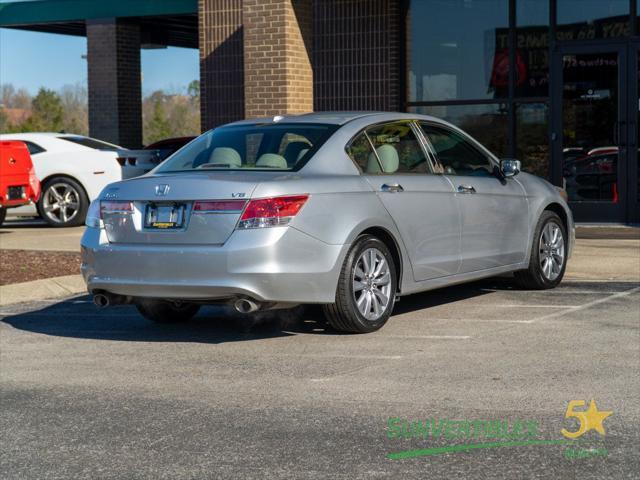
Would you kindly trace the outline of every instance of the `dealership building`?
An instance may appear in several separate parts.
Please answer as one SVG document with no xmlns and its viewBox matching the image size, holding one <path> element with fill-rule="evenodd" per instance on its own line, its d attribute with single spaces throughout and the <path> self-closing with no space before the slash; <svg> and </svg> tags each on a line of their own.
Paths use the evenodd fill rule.
<svg viewBox="0 0 640 480">
<path fill-rule="evenodd" d="M 577 221 L 633 223 L 640 222 L 639 153 L 639 96 L 640 0 L 125 0 L 38 0 L 0 2 L 0 27 L 86 36 L 87 44 L 90 135 L 129 147 L 139 147 L 142 139 L 140 49 L 175 46 L 200 49 L 201 123 L 204 129 L 242 118 L 327 110 L 374 110 L 418 112 L 444 118 L 466 130 L 499 156 L 520 158 L 525 169 L 566 187 Z"/>
</svg>

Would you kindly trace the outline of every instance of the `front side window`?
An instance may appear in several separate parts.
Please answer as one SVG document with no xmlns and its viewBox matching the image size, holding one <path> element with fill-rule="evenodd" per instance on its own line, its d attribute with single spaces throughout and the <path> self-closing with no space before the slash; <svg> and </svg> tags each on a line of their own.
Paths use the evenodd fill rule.
<svg viewBox="0 0 640 480">
<path fill-rule="evenodd" d="M 487 156 L 461 135 L 454 131 L 422 122 L 421 126 L 446 174 L 450 175 L 473 176 L 492 176 L 493 172 L 493 163 Z"/>
<path fill-rule="evenodd" d="M 155 173 L 161 173 L 198 170 L 290 170 L 295 171 L 302 167 L 338 127 L 334 125 L 294 123 L 296 124 L 269 124 L 230 126 L 218 128 L 205 133 L 187 145 L 156 168 Z"/>
<path fill-rule="evenodd" d="M 364 172 L 368 174 L 412 173 L 421 174 L 430 173 L 429 165 L 423 149 L 409 122 L 395 122 L 375 126 L 368 129 L 361 135 L 362 141 L 359 137 L 351 143 L 350 152 L 354 150 L 354 145 L 360 153 L 349 153 L 361 167 Z M 371 145 L 375 150 L 375 154 L 371 149 Z M 368 138 L 367 142 L 363 141 Z"/>
</svg>

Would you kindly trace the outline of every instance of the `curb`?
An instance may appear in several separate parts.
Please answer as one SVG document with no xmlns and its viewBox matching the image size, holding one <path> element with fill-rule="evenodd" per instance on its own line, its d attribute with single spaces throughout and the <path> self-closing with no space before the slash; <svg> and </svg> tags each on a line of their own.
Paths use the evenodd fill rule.
<svg viewBox="0 0 640 480">
<path fill-rule="evenodd" d="M 24 302 L 66 297 L 87 292 L 85 282 L 80 274 L 55 277 L 26 282 L 0 286 L 0 306 Z"/>
</svg>

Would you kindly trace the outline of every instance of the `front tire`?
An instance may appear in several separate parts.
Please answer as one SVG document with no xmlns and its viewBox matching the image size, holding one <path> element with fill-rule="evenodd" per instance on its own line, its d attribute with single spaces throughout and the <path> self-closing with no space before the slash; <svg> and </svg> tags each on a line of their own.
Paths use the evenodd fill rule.
<svg viewBox="0 0 640 480">
<path fill-rule="evenodd" d="M 0 207 L 0 225 L 1 227 L 6 218 L 7 209 L 3 207 Z"/>
<path fill-rule="evenodd" d="M 564 275 L 566 267 L 567 241 L 567 233 L 563 223 L 556 213 L 549 211 L 544 211 L 539 220 L 534 233 L 529 266 L 526 270 L 519 271 L 514 274 L 517 283 L 524 289 L 539 290 L 555 288 L 561 281 Z"/>
<path fill-rule="evenodd" d="M 42 188 L 42 193 L 37 205 L 38 212 L 41 218 L 47 222 L 50 226 L 57 227 L 68 227 L 81 225 L 84 223 L 89 204 L 88 198 L 82 186 L 76 181 L 68 177 L 55 177 L 46 181 Z"/>
<path fill-rule="evenodd" d="M 186 322 L 195 316 L 200 309 L 200 305 L 188 303 L 178 303 L 161 300 L 139 300 L 135 305 L 141 315 L 152 322 L 164 324 Z"/>
<path fill-rule="evenodd" d="M 396 266 L 389 248 L 379 239 L 371 235 L 364 235 L 359 237 L 349 251 L 342 268 L 338 282 L 335 299 L 335 303 L 323 306 L 324 313 L 331 326 L 337 330 L 354 333 L 368 333 L 380 329 L 388 320 L 393 310 L 397 289 Z"/>
</svg>

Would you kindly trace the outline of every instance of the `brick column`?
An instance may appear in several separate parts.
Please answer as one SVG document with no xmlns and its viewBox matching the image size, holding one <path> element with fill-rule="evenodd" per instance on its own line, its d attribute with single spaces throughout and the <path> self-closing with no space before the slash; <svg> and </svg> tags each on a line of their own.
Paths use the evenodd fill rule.
<svg viewBox="0 0 640 480">
<path fill-rule="evenodd" d="M 244 76 L 245 114 L 248 118 L 274 115 L 284 113 L 297 113 L 313 111 L 313 74 L 311 64 L 312 0 L 243 0 L 244 48 Z"/>
<path fill-rule="evenodd" d="M 88 96 L 89 130 L 91 136 L 129 148 L 139 148 L 142 143 L 141 82 L 140 53 L 140 26 L 114 19 L 87 21 Z"/>
<path fill-rule="evenodd" d="M 198 0 L 198 9 L 200 66 L 201 129 L 204 131 L 221 124 L 244 118 L 244 76 L 243 49 L 242 0 Z"/>
</svg>

